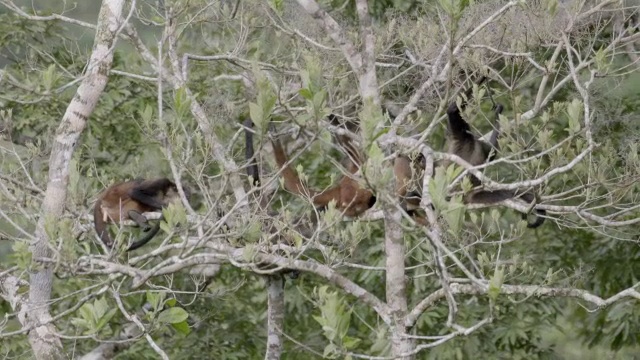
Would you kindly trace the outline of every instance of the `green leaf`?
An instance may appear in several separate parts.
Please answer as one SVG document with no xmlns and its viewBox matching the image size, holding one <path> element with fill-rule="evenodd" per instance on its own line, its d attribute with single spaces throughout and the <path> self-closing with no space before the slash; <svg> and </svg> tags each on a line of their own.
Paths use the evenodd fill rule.
<svg viewBox="0 0 640 360">
<path fill-rule="evenodd" d="M 329 343 L 325 348 L 323 352 L 323 358 L 327 359 L 331 359 L 336 358 L 339 356 L 339 352 L 336 346 L 332 343 Z"/>
<path fill-rule="evenodd" d="M 314 94 L 313 99 L 313 108 L 315 113 L 320 116 L 323 112 L 322 110 L 323 108 L 326 96 L 326 92 L 323 90 L 321 90 Z"/>
<path fill-rule="evenodd" d="M 303 88 L 299 90 L 299 94 L 304 98 L 307 100 L 311 101 L 312 100 L 314 96 L 312 92 L 307 88 Z"/>
<path fill-rule="evenodd" d="M 96 330 L 100 330 L 110 323 L 109 322 L 114 316 L 118 310 L 114 307 L 109 310 L 102 316 L 98 319 L 98 321 L 96 325 Z"/>
<path fill-rule="evenodd" d="M 446 14 L 456 19 L 459 15 L 460 4 L 460 0 L 438 0 L 439 5 L 443 9 Z"/>
<path fill-rule="evenodd" d="M 336 292 L 329 291 L 327 286 L 323 286 L 318 289 L 319 302 L 319 306 L 322 316 L 314 316 L 314 318 L 322 327 L 324 335 L 331 343 L 344 346 L 344 342 L 350 325 L 351 309 L 348 309 L 343 297 Z"/>
<path fill-rule="evenodd" d="M 88 323 L 92 325 L 94 317 L 93 315 L 94 311 L 92 304 L 88 303 L 84 303 L 81 307 L 80 306 L 79 313 L 83 320 L 84 320 Z"/>
<path fill-rule="evenodd" d="M 583 107 L 582 105 L 582 101 L 578 99 L 573 99 L 571 103 L 567 107 L 567 112 L 569 119 L 569 128 L 568 130 L 571 135 L 573 135 L 580 131 L 581 127 L 581 116 Z"/>
<path fill-rule="evenodd" d="M 284 0 L 269 0 L 268 3 L 272 9 L 278 13 L 280 15 L 282 15 L 284 8 Z"/>
<path fill-rule="evenodd" d="M 51 64 L 47 69 L 47 70 L 43 72 L 42 76 L 44 89 L 49 92 L 55 85 L 57 79 L 56 72 L 56 66 L 55 64 Z"/>
<path fill-rule="evenodd" d="M 161 308 L 162 303 L 165 296 L 165 292 L 155 292 L 147 291 L 146 294 L 146 301 L 151 305 L 154 310 L 155 311 L 156 311 Z"/>
<path fill-rule="evenodd" d="M 254 244 L 246 244 L 243 250 L 243 258 L 246 262 L 250 262 L 254 258 L 257 253 L 257 250 Z"/>
<path fill-rule="evenodd" d="M 598 50 L 595 55 L 595 61 L 598 72 L 605 73 L 609 70 L 610 63 L 607 59 L 607 54 L 603 45 Z"/>
<path fill-rule="evenodd" d="M 447 206 L 447 210 L 442 213 L 445 220 L 449 227 L 449 232 L 457 238 L 461 232 L 466 208 L 462 202 L 460 196 L 456 196 L 451 198 Z"/>
<path fill-rule="evenodd" d="M 182 204 L 183 203 L 170 203 L 168 206 L 162 209 L 163 216 L 170 228 L 174 228 L 180 225 L 187 224 L 187 217 L 186 210 Z"/>
<path fill-rule="evenodd" d="M 251 119 L 258 129 L 263 129 L 266 127 L 266 123 L 264 121 L 263 111 L 262 109 L 258 104 L 254 103 L 249 103 L 249 109 L 250 117 Z"/>
<path fill-rule="evenodd" d="M 501 266 L 496 266 L 493 277 L 490 278 L 489 285 L 488 294 L 491 299 L 495 301 L 499 295 L 501 291 L 501 286 L 503 285 L 504 277 L 504 268 Z"/>
<path fill-rule="evenodd" d="M 176 331 L 186 336 L 187 335 L 189 335 L 191 331 L 187 321 L 182 321 L 171 325 Z"/>
<path fill-rule="evenodd" d="M 361 341 L 362 340 L 358 338 L 348 337 L 350 336 L 345 336 L 343 339 L 343 346 L 347 349 L 352 349 L 356 348 Z"/>
<path fill-rule="evenodd" d="M 151 105 L 147 104 L 144 108 L 144 109 L 140 114 L 141 119 L 143 123 L 147 124 L 151 123 L 154 112 L 154 108 Z"/>
<path fill-rule="evenodd" d="M 544 0 L 542 3 L 545 9 L 548 11 L 549 15 L 554 16 L 557 12 L 558 0 Z"/>
<path fill-rule="evenodd" d="M 176 90 L 174 94 L 174 103 L 176 115 L 179 119 L 188 116 L 190 113 L 190 108 L 191 102 L 187 95 L 187 90 L 183 87 Z"/>
<path fill-rule="evenodd" d="M 158 316 L 157 320 L 162 323 L 172 324 L 176 324 L 185 321 L 188 317 L 188 313 L 183 309 L 179 307 L 173 307 L 162 311 Z"/>
</svg>

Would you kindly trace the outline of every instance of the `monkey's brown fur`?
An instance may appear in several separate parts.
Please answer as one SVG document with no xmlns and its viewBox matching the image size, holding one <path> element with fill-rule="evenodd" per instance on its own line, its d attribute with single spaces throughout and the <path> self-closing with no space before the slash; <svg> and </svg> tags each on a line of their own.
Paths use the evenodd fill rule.
<svg viewBox="0 0 640 360">
<path fill-rule="evenodd" d="M 94 208 L 94 226 L 98 235 L 105 245 L 109 247 L 114 245 L 107 229 L 107 224 L 112 223 L 118 224 L 125 220 L 133 220 L 148 233 L 129 247 L 127 251 L 136 249 L 144 245 L 156 235 L 159 229 L 159 225 L 151 227 L 146 219 L 142 214 L 146 212 L 159 211 L 164 207 L 173 202 L 179 203 L 181 200 L 175 184 L 167 178 L 160 178 L 152 180 L 146 180 L 140 179 L 114 184 L 103 191 L 99 196 Z M 185 195 L 190 195 L 185 187 Z"/>
<path fill-rule="evenodd" d="M 375 204 L 376 198 L 371 190 L 365 189 L 358 183 L 354 176 L 358 171 L 362 162 L 359 152 L 355 149 L 351 140 L 346 136 L 340 136 L 336 137 L 338 143 L 346 153 L 346 156 L 342 163 L 348 173 L 342 176 L 337 185 L 323 191 L 317 191 L 313 189 L 306 188 L 300 180 L 297 173 L 288 163 L 288 157 L 281 143 L 277 140 L 272 140 L 272 144 L 276 162 L 281 169 L 284 180 L 284 185 L 287 190 L 298 195 L 305 196 L 309 196 L 315 206 L 321 208 L 325 207 L 333 200 L 335 200 L 337 209 L 347 216 L 352 217 L 358 216 L 370 208 Z M 333 114 L 328 117 L 333 124 L 337 124 L 337 119 Z"/>
</svg>

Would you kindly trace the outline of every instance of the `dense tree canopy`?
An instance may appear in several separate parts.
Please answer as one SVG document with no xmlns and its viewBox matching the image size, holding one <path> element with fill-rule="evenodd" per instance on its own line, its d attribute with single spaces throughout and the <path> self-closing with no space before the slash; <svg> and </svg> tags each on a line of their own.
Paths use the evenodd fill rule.
<svg viewBox="0 0 640 360">
<path fill-rule="evenodd" d="M 103 4 L 0 0 L 0 235 L 0 349 L 5 358 L 158 358 L 195 359 L 298 358 L 429 359 L 504 358 L 628 358 L 640 350 L 639 259 L 640 223 L 639 172 L 640 40 L 638 5 L 634 0 L 459 1 L 225 1 L 180 0 L 160 2 L 103 0 Z M 144 234 L 130 222 L 110 227 L 117 244 L 112 250 L 101 243 L 93 229 L 93 207 L 99 193 L 111 184 L 133 179 L 167 177 L 175 181 L 183 202 L 144 216 L 160 223 L 161 233 L 142 249 L 127 253 L 125 245 Z M 497 159 L 475 167 L 447 151 L 447 108 L 468 102 L 462 113 L 474 133 L 487 139 L 499 128 Z M 333 187 L 344 177 L 375 195 L 375 206 L 358 216 L 344 216 L 340 200 L 317 209 L 312 192 Z M 411 187 L 420 196 L 419 221 L 404 210 L 395 190 L 394 161 L 399 155 L 419 160 Z M 495 204 L 464 204 L 472 186 L 468 173 L 481 180 L 483 190 L 536 194 L 532 204 L 515 197 Z M 529 230 L 520 215 L 544 210 L 545 223 Z M 282 168 L 275 159 L 273 142 L 283 143 L 291 166 Z M 295 195 L 282 178 L 296 173 L 306 189 Z M 245 133 L 253 133 L 254 159 L 247 159 Z M 254 161 L 259 169 L 259 180 L 246 174 Z M 505 106 L 498 119 L 493 112 L 494 102 Z M 473 86 L 484 75 L 487 83 Z"/>
</svg>

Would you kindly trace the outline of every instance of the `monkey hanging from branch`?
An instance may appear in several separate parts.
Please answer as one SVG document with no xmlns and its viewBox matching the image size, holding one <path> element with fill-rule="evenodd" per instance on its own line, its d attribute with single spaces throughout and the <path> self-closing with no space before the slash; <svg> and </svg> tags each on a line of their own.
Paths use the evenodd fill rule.
<svg viewBox="0 0 640 360">
<path fill-rule="evenodd" d="M 447 152 L 458 156 L 473 166 L 478 166 L 494 160 L 499 149 L 497 138 L 499 134 L 499 125 L 497 121 L 488 142 L 482 140 L 473 134 L 469 125 L 462 117 L 460 109 L 454 99 L 447 109 L 448 125 Z M 396 176 L 397 192 L 402 206 L 418 223 L 426 224 L 426 220 L 421 217 L 417 217 L 415 212 L 419 207 L 421 195 L 421 181 L 415 186 L 413 191 L 409 190 L 411 184 L 415 184 L 416 180 L 413 175 L 425 168 L 424 159 L 420 156 L 413 160 L 404 155 L 400 155 L 394 161 L 394 171 Z M 494 190 L 474 189 L 463 197 L 463 202 L 469 204 L 494 204 L 510 199 L 519 198 L 529 203 L 535 202 L 535 195 L 529 192 L 520 193 L 512 190 Z M 535 221 L 526 223 L 528 228 L 538 228 L 544 221 L 545 210 L 537 208 Z M 473 88 L 469 88 L 466 92 L 460 106 L 463 110 L 467 101 L 471 99 Z M 504 107 L 500 104 L 495 104 L 490 94 L 497 120 Z M 469 175 L 472 185 L 476 187 L 481 185 L 481 181 L 473 175 Z M 487 79 L 484 75 L 476 82 L 479 86 Z M 447 167 L 450 161 L 444 161 L 440 165 Z M 522 217 L 527 220 L 529 214 L 524 213 Z"/>
<path fill-rule="evenodd" d="M 357 217 L 373 206 L 377 199 L 371 190 L 363 188 L 355 177 L 363 162 L 363 156 L 357 149 L 350 138 L 345 135 L 336 135 L 335 139 L 346 155 L 341 163 L 347 172 L 334 186 L 322 191 L 308 188 L 303 184 L 295 170 L 291 167 L 287 154 L 279 140 L 272 138 L 272 145 L 277 165 L 281 168 L 281 172 L 284 179 L 284 186 L 288 191 L 301 196 L 309 196 L 316 208 L 323 209 L 333 200 L 336 204 L 336 208 L 346 216 L 351 217 Z M 332 114 L 327 117 L 333 125 L 340 125 L 337 117 Z"/>
</svg>

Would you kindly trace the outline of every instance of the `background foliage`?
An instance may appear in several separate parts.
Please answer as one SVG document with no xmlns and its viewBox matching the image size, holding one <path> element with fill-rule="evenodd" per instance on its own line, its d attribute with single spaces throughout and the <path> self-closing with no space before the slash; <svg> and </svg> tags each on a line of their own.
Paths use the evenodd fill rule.
<svg viewBox="0 0 640 360">
<path fill-rule="evenodd" d="M 246 89 L 241 80 L 224 80 L 224 75 L 255 71 L 257 61 L 275 64 L 280 72 L 295 71 L 309 91 L 327 97 L 318 114 L 328 109 L 352 115 L 357 91 L 345 60 L 334 51 L 320 51 L 272 24 L 282 20 L 320 38 L 317 26 L 297 21 L 294 6 L 274 1 L 266 12 L 264 2 L 242 2 L 243 28 L 229 19 L 236 2 L 224 2 L 220 8 L 210 8 L 194 18 L 181 36 L 181 52 L 204 54 L 236 54 L 242 41 L 241 57 L 255 63 L 224 62 L 190 62 L 188 85 L 204 105 L 216 132 L 239 163 L 244 164 L 244 143 L 238 140 L 239 122 L 250 114 L 249 105 L 265 93 L 256 83 Z M 503 295 L 495 299 L 476 296 L 460 297 L 459 321 L 472 323 L 492 311 L 494 322 L 471 335 L 454 339 L 423 354 L 428 359 L 507 358 L 520 359 L 574 358 L 578 359 L 630 358 L 640 350 L 640 310 L 636 302 L 624 301 L 595 311 L 571 298 L 527 298 Z M 511 226 L 519 217 L 510 209 L 475 212 L 479 221 L 460 236 L 450 238 L 489 274 L 504 266 L 505 282 L 577 287 L 606 298 L 636 283 L 640 268 L 637 227 L 599 233 L 597 228 L 567 227 L 577 219 L 562 216 L 514 241 L 500 242 L 501 237 L 520 236 Z M 29 21 L 8 12 L 0 13 L 0 60 L 6 74 L 0 97 L 4 137 L 23 147 L 37 185 L 43 185 L 51 137 L 75 89 L 69 82 L 81 76 L 89 53 L 90 33 L 55 21 Z M 152 293 L 166 295 L 163 306 L 149 312 L 154 338 L 172 358 L 233 359 L 259 358 L 264 355 L 266 298 L 263 277 L 226 265 L 202 294 L 174 292 L 161 289 L 193 291 L 201 280 L 187 274 L 176 274 L 157 281 Z M 157 133 L 157 91 L 156 84 L 113 74 L 84 134 L 75 161 L 75 182 L 71 180 L 70 217 L 88 214 L 94 197 L 105 185 L 124 179 L 170 174 Z M 305 276 L 286 283 L 286 359 L 320 358 L 331 344 L 357 352 L 384 355 L 389 351 L 384 327 L 374 313 L 353 298 L 328 289 L 320 278 Z M 594 160 L 605 174 L 636 165 L 639 128 L 640 84 L 637 66 L 621 77 L 597 79 L 593 96 L 596 102 L 595 135 L 602 148 Z M 419 54 L 430 53 L 443 38 L 438 38 L 438 6 L 432 2 L 375 0 L 369 3 L 376 20 L 377 50 L 381 62 L 396 62 L 405 47 Z M 331 229 L 342 273 L 383 299 L 384 272 L 345 266 L 344 262 L 380 267 L 384 265 L 380 223 L 354 223 Z M 233 201 L 222 190 L 225 179 L 197 133 L 197 127 L 174 89 L 164 88 L 164 120 L 180 129 L 172 137 L 178 148 L 191 144 L 198 149 L 185 162 L 187 183 L 206 185 L 223 206 Z M 547 114 L 513 127 L 504 126 L 502 148 L 515 153 L 532 145 L 555 144 L 571 127 L 571 105 L 575 90 L 567 88 L 556 94 Z M 325 154 L 338 155 L 331 145 L 329 133 L 319 128 L 316 115 L 308 111 L 296 116 L 275 113 L 273 120 L 300 124 L 309 131 L 316 131 L 319 139 L 298 159 L 313 186 L 326 186 L 338 175 Z M 430 266 L 433 254 L 419 232 L 406 233 L 408 271 L 410 299 L 414 304 L 439 286 Z M 94 307 L 59 321 L 58 328 L 103 339 L 118 332 L 127 323 L 98 300 L 88 302 Z M 403 103 L 424 79 L 418 67 L 381 68 L 379 83 L 388 83 L 382 94 L 393 102 Z M 54 286 L 57 312 L 79 301 L 73 294 L 93 281 L 62 271 Z M 500 88 L 494 95 L 510 115 L 531 106 L 537 84 L 525 82 L 513 93 Z M 419 320 L 416 333 L 437 335 L 446 333 L 447 305 L 443 302 L 428 310 Z M 123 43 L 117 49 L 113 69 L 145 75 L 150 66 Z M 514 48 L 539 54 L 539 58 L 551 57 L 551 51 L 543 46 L 547 34 L 541 33 L 536 41 L 526 42 L 526 30 L 516 29 L 507 34 Z M 566 162 L 574 157 L 581 145 L 571 144 L 549 158 L 524 164 L 522 172 L 536 176 L 546 165 Z M 426 98 L 405 132 L 422 131 L 440 104 L 438 97 Z M 17 241 L 12 248 L 4 240 L 0 245 L 2 267 L 25 266 L 25 243 Z M 28 352 L 28 344 L 21 336 L 0 339 L 3 356 L 14 359 Z M 342 23 L 356 27 L 353 2 L 324 3 Z M 157 358 L 145 341 L 139 341 L 118 355 L 118 359 Z M 493 2 L 467 2 L 458 27 L 464 28 L 469 20 L 487 12 Z M 309 205 L 281 191 L 276 207 L 295 213 L 310 211 Z M 159 321 L 159 314 L 172 306 L 187 310 L 189 331 L 176 319 L 166 322 Z M 575 175 L 544 186 L 546 194 L 576 185 L 587 170 L 577 168 Z M 70 260 L 87 251 L 95 251 L 90 232 L 82 236 L 80 243 L 68 242 Z M 97 4 L 80 2 L 71 14 L 90 21 L 95 18 Z M 527 76 L 527 63 L 506 63 L 498 70 L 515 78 Z M 125 298 L 130 309 L 139 308 L 149 300 L 146 291 L 132 291 Z M 80 354 L 88 351 L 98 343 L 91 339 L 66 340 Z M 186 15 L 203 8 L 204 0 L 178 2 Z M 465 69 L 490 59 L 474 58 L 471 51 L 459 59 Z M 437 149 L 442 149 L 445 129 L 442 125 L 429 141 Z M 638 203 L 637 191 L 620 192 L 618 202 Z M 163 30 L 145 22 L 145 39 L 153 39 Z M 38 202 L 25 194 L 24 209 L 37 214 Z M 273 81 L 284 88 L 297 77 L 274 75 Z M 14 173 L 14 160 L 2 158 L 2 173 Z M 475 125 L 484 133 L 491 129 L 477 111 Z M 153 21 L 152 4 L 141 4 L 141 11 Z M 33 4 L 44 15 L 49 9 L 43 1 Z M 496 170 L 503 179 L 514 173 L 507 168 Z M 9 305 L 0 301 L 0 314 L 11 312 Z M 16 323 L 8 323 L 4 333 L 20 328 Z M 597 40 L 606 45 L 607 33 L 603 31 Z M 272 167 L 271 159 L 261 158 L 266 168 Z M 326 334 L 328 327 L 338 331 L 339 335 Z M 407 71 L 401 79 L 393 79 L 399 71 Z M 492 230 L 496 225 L 506 230 L 501 234 Z M 296 106 L 314 107 L 301 101 Z M 621 56 L 615 62 L 629 62 Z"/>
</svg>

